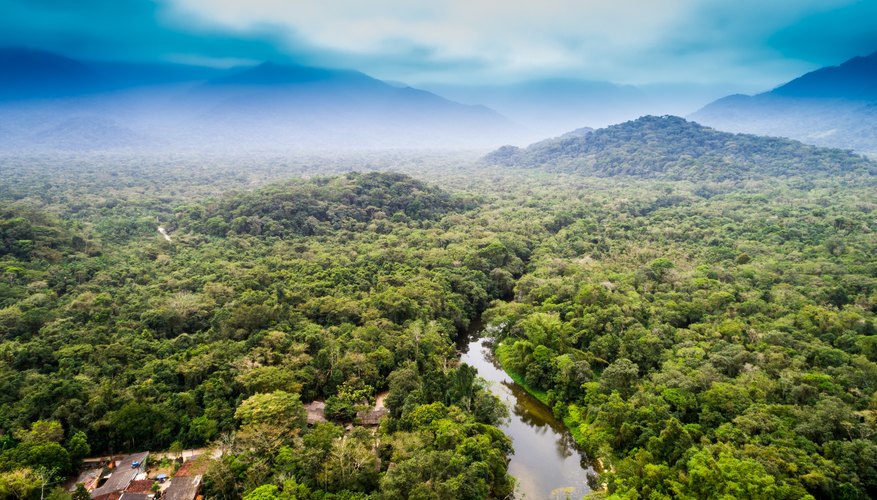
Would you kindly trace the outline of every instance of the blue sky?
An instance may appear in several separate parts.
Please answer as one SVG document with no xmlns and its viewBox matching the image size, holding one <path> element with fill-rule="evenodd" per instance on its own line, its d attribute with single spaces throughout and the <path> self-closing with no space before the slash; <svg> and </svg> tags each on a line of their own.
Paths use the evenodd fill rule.
<svg viewBox="0 0 877 500">
<path fill-rule="evenodd" d="M 877 1 L 845 0 L 545 0 L 535 1 L 503 0 L 208 0 L 0 0 L 0 43 L 46 49 L 90 59 L 163 60 L 225 66 L 269 60 L 358 69 L 381 78 L 416 83 L 430 82 L 490 84 L 560 77 L 638 84 L 681 82 L 769 88 L 812 69 L 877 51 Z"/>
</svg>

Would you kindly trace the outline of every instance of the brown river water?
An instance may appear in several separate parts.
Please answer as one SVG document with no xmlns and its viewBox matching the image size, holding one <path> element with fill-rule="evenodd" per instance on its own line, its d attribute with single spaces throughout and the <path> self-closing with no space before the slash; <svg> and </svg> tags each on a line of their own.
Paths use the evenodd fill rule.
<svg viewBox="0 0 877 500">
<path fill-rule="evenodd" d="M 585 455 L 576 448 L 573 438 L 562 422 L 555 418 L 550 409 L 520 387 L 500 368 L 488 346 L 490 339 L 471 340 L 462 346 L 461 361 L 477 368 L 479 376 L 487 380 L 493 393 L 501 399 L 509 409 L 510 419 L 499 427 L 513 440 L 514 451 L 509 464 L 509 472 L 518 480 L 514 498 L 530 500 L 555 499 L 579 499 L 590 491 L 587 482 L 587 473 L 592 471 Z"/>
</svg>

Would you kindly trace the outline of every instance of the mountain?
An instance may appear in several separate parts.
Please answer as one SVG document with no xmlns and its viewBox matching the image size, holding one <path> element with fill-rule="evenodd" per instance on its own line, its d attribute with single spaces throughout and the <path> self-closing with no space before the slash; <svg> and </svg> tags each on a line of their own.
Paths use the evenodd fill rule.
<svg viewBox="0 0 877 500">
<path fill-rule="evenodd" d="M 222 236 L 230 234 L 247 234 L 282 237 L 298 235 L 331 234 L 340 230 L 364 231 L 370 223 L 397 217 L 419 221 L 436 220 L 445 214 L 465 210 L 465 203 L 438 188 L 398 173 L 373 172 L 364 174 L 352 173 L 340 177 L 322 178 L 305 184 L 298 180 L 228 197 L 207 209 L 207 213 L 188 223 L 192 230 Z"/>
<path fill-rule="evenodd" d="M 59 55 L 21 49 L 5 49 L 0 58 L 0 112 L 6 130 L 0 136 L 0 149 L 98 149 L 155 148 L 216 151 L 257 150 L 492 147 L 520 136 L 522 129 L 494 111 L 484 107 L 459 104 L 423 90 L 388 84 L 357 71 L 286 64 L 265 63 L 253 67 L 222 70 L 181 65 L 120 62 L 81 62 Z M 85 130 L 75 132 L 79 123 Z"/>
<path fill-rule="evenodd" d="M 380 86 L 386 84 L 357 71 L 347 70 L 338 70 L 297 65 L 281 65 L 270 62 L 266 62 L 254 67 L 238 72 L 212 79 L 209 83 L 215 86 L 226 85 L 262 85 L 266 86 L 287 85 L 298 85 L 312 83 L 331 83 L 335 84 L 344 83 L 352 86 L 359 85 L 369 85 Z"/>
<path fill-rule="evenodd" d="M 98 83 L 97 75 L 91 68 L 80 62 L 57 54 L 20 47 L 0 47 L 0 101 L 7 100 L 70 95 L 92 88 Z"/>
<path fill-rule="evenodd" d="M 107 148 L 116 149 L 136 148 L 150 146 L 152 143 L 126 127 L 113 120 L 103 117 L 75 116 L 38 132 L 32 135 L 29 142 L 36 148 L 45 147 L 67 150 L 91 150 Z"/>
<path fill-rule="evenodd" d="M 487 163 L 520 168 L 544 168 L 555 171 L 603 177 L 616 176 L 701 181 L 737 180 L 775 176 L 811 176 L 840 175 L 851 172 L 877 173 L 877 163 L 846 151 L 808 146 L 792 140 L 722 132 L 673 116 L 647 116 L 636 120 L 585 133 L 578 133 L 540 142 L 523 149 L 506 145 L 483 158 Z"/>
<path fill-rule="evenodd" d="M 721 96 L 740 89 L 727 86 L 715 86 L 688 84 L 623 85 L 602 81 L 557 78 L 528 81 L 506 85 L 426 85 L 426 88 L 456 101 L 473 104 L 480 103 L 498 111 L 516 122 L 524 124 L 534 132 L 530 139 L 560 134 L 564 131 L 584 126 L 604 126 L 634 119 L 646 114 L 686 114 Z"/>
<path fill-rule="evenodd" d="M 856 57 L 845 62 L 839 66 L 823 68 L 804 75 L 773 90 L 771 94 L 779 96 L 803 98 L 817 98 L 844 99 L 877 102 L 877 52 L 865 57 Z"/>
<path fill-rule="evenodd" d="M 267 140 L 274 143 L 317 148 L 430 147 L 482 147 L 488 144 L 499 144 L 516 135 L 519 128 L 497 113 L 482 106 L 463 105 L 422 90 L 392 85 L 355 71 L 329 69 L 266 63 L 229 76 L 213 80 L 192 90 L 186 97 L 190 104 L 195 103 L 202 110 L 199 118 L 211 132 L 211 137 L 261 147 Z"/>
<path fill-rule="evenodd" d="M 846 148 L 869 154 L 877 154 L 877 52 L 869 56 L 853 58 L 838 66 L 823 68 L 809 73 L 767 92 L 753 96 L 734 95 L 713 102 L 691 116 L 695 120 L 724 130 L 784 136 L 817 145 Z"/>
<path fill-rule="evenodd" d="M 451 99 L 470 104 L 479 103 L 494 109 L 516 121 L 527 125 L 534 132 L 531 139 L 549 134 L 555 134 L 581 126 L 615 122 L 631 117 L 636 108 L 641 108 L 645 95 L 636 87 L 613 84 L 609 82 L 568 79 L 546 79 L 507 85 L 466 86 L 462 85 L 432 85 L 427 88 Z"/>
</svg>

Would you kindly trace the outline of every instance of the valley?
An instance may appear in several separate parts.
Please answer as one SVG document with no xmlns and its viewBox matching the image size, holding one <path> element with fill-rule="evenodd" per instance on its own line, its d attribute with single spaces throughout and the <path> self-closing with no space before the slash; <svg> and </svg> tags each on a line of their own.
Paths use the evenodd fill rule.
<svg viewBox="0 0 877 500">
<path fill-rule="evenodd" d="M 865 457 L 877 450 L 872 441 L 875 369 L 874 165 L 859 157 L 840 160 L 845 173 L 816 175 L 800 169 L 812 154 L 833 163 L 838 154 L 789 143 L 764 162 L 786 166 L 757 175 L 712 174 L 713 155 L 706 155 L 666 179 L 635 168 L 601 176 L 590 171 L 490 166 L 476 153 L 367 153 L 351 157 L 247 158 L 247 170 L 225 157 L 15 156 L 3 161 L 19 165 L 2 190 L 3 279 L 1 312 L 4 392 L 0 422 L 18 438 L 0 457 L 0 467 L 45 467 L 70 474 L 78 456 L 69 431 L 83 432 L 91 454 L 204 447 L 221 441 L 226 451 L 205 469 L 204 492 L 222 498 L 295 491 L 295 498 L 503 497 L 515 489 L 514 455 L 528 453 L 527 439 L 502 435 L 508 412 L 472 367 L 457 363 L 454 341 L 479 314 L 493 330 L 499 359 L 545 401 L 586 455 L 606 465 L 594 483 L 619 496 L 639 491 L 698 498 L 706 487 L 752 498 L 826 497 L 839 489 L 870 495 L 874 480 Z M 355 414 L 385 389 L 388 415 L 377 429 L 356 424 Z M 302 404 L 323 399 L 328 422 L 311 427 L 301 424 Z M 623 131 L 630 160 L 660 139 L 632 139 Z M 57 422 L 66 434 L 24 439 L 24 431 L 40 433 L 40 422 Z M 588 151 L 599 159 L 616 144 L 605 139 Z M 51 445 L 58 453 L 38 458 L 25 450 Z M 624 129 L 606 129 L 585 135 L 619 137 Z M 156 232 L 156 220 L 173 236 L 172 243 Z M 710 133 L 688 126 L 684 134 Z"/>
<path fill-rule="evenodd" d="M 595 2 L 386 1 L 282 2 L 274 0 L 0 0 L 0 500 L 863 500 L 877 497 L 877 36 L 877 2 Z"/>
</svg>

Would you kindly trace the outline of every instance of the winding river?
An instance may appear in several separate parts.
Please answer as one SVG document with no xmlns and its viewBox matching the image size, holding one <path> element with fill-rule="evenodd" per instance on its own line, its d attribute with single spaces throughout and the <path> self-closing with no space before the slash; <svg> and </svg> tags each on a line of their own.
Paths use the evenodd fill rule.
<svg viewBox="0 0 877 500">
<path fill-rule="evenodd" d="M 576 448 L 573 438 L 564 425 L 553 416 L 551 410 L 515 383 L 499 366 L 495 360 L 489 347 L 490 339 L 470 339 L 469 343 L 462 346 L 461 360 L 477 369 L 480 376 L 488 381 L 492 390 L 509 408 L 510 417 L 506 423 L 500 426 L 504 433 L 512 438 L 515 451 L 510 460 L 508 472 L 517 478 L 516 498 L 529 500 L 546 499 L 579 499 L 590 491 L 585 474 L 591 471 L 583 453 Z"/>
</svg>

